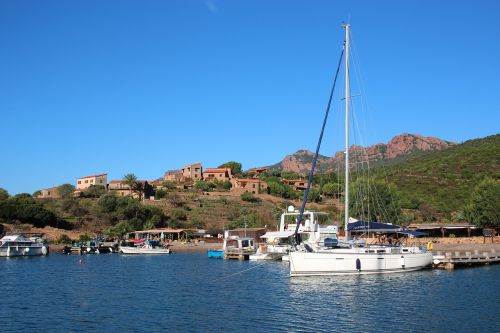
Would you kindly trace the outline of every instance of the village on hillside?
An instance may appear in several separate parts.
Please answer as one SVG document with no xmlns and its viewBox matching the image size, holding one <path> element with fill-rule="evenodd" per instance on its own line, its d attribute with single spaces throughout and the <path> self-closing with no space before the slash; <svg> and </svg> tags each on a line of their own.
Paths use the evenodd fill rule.
<svg viewBox="0 0 500 333">
<path fill-rule="evenodd" d="M 162 178 L 155 180 L 136 180 L 140 185 L 141 190 L 133 189 L 125 179 L 108 181 L 106 173 L 91 175 L 77 178 L 73 195 L 77 197 L 81 195 L 85 191 L 92 187 L 99 186 L 103 187 L 107 192 L 120 196 L 130 195 L 135 198 L 141 198 L 155 200 L 155 195 L 148 195 L 147 191 L 148 187 L 154 191 L 168 189 L 186 190 L 194 188 L 198 182 L 205 182 L 209 183 L 209 187 L 214 187 L 217 183 L 224 189 L 235 195 L 240 195 L 246 192 L 256 195 L 267 193 L 268 186 L 266 181 L 258 177 L 269 169 L 265 167 L 252 168 L 244 172 L 244 177 L 235 175 L 229 167 L 208 168 L 204 170 L 201 163 L 195 163 L 185 166 L 178 170 L 167 170 Z M 308 184 L 307 180 L 301 178 L 289 179 L 282 178 L 281 182 L 289 186 L 296 191 L 300 191 L 305 190 Z M 59 190 L 60 186 L 56 186 L 38 191 L 34 194 L 38 198 L 61 198 L 61 194 Z M 144 198 L 142 195 L 144 191 Z"/>
</svg>

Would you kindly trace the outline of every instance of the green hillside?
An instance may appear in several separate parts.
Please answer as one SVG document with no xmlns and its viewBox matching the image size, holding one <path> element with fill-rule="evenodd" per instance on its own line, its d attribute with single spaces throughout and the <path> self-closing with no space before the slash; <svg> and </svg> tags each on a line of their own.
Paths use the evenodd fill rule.
<svg viewBox="0 0 500 333">
<path fill-rule="evenodd" d="M 500 180 L 500 133 L 481 139 L 471 140 L 445 150 L 414 155 L 403 161 L 376 169 L 375 173 L 378 177 L 385 178 L 390 182 L 395 184 L 401 193 L 404 207 L 415 209 L 424 204 L 429 207 L 444 212 L 449 212 L 462 210 L 475 186 L 485 177 L 489 177 Z"/>
</svg>

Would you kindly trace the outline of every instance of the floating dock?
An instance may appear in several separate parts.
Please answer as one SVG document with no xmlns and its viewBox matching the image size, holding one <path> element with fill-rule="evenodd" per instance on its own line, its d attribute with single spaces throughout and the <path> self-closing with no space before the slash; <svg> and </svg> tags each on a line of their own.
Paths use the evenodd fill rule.
<svg viewBox="0 0 500 333">
<path fill-rule="evenodd" d="M 457 251 L 453 252 L 445 252 L 444 254 L 441 252 L 437 252 L 433 257 L 433 268 L 441 268 L 449 270 L 453 270 L 457 266 L 487 265 L 489 264 L 500 263 L 500 253 L 496 252 L 496 250 L 492 248 L 490 252 L 485 252 L 477 250 L 471 251 L 461 252 Z"/>
</svg>

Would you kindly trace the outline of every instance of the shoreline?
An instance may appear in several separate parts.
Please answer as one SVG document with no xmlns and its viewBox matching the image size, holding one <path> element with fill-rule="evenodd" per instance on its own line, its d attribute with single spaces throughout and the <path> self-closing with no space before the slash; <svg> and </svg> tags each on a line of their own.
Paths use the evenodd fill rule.
<svg viewBox="0 0 500 333">
<path fill-rule="evenodd" d="M 405 245 L 412 246 L 410 245 L 426 246 L 430 241 L 432 244 L 432 251 L 435 255 L 438 252 L 459 252 L 472 251 L 490 252 L 493 250 L 500 253 L 500 235 L 493 238 L 487 238 L 485 243 L 483 241 L 483 237 L 473 237 L 443 238 L 427 238 L 409 239 Z M 221 249 L 223 243 L 190 243 L 174 242 L 170 244 L 171 253 L 181 252 L 179 253 L 200 252 L 205 252 L 209 250 Z M 63 244 L 49 244 L 51 253 L 61 253 L 65 245 Z M 377 239 L 367 239 L 367 244 L 373 244 Z"/>
</svg>

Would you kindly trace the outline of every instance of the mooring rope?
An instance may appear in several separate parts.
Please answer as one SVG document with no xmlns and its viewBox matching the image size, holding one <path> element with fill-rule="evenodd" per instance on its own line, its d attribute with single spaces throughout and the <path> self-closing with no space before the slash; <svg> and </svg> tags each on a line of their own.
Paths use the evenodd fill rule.
<svg viewBox="0 0 500 333">
<path fill-rule="evenodd" d="M 261 267 L 263 265 L 267 263 L 265 262 L 281 260 L 281 258 L 274 258 L 276 259 L 263 260 L 265 261 L 261 263 L 247 269 L 241 270 L 226 276 L 221 277 L 214 280 L 211 280 L 214 282 L 226 279 L 243 273 L 250 270 Z"/>
</svg>

